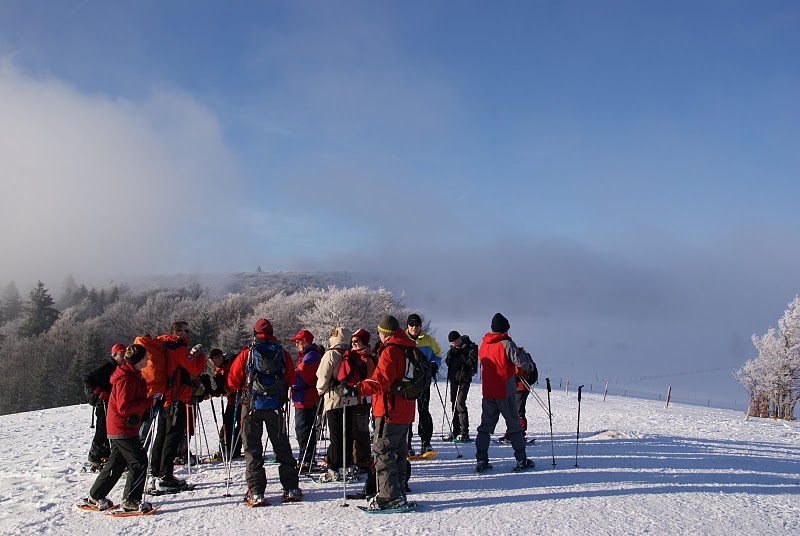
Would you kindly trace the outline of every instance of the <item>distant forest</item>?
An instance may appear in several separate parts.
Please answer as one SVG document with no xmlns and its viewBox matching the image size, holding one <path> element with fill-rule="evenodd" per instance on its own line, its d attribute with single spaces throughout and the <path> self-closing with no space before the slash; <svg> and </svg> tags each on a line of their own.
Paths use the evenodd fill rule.
<svg viewBox="0 0 800 536">
<path fill-rule="evenodd" d="M 271 320 L 277 338 L 285 342 L 301 328 L 310 330 L 319 342 L 326 344 L 331 329 L 339 325 L 353 329 L 364 328 L 374 334 L 381 314 L 395 314 L 401 321 L 411 312 L 399 297 L 382 288 L 374 289 L 363 286 L 342 286 L 350 279 L 342 273 L 249 273 L 226 277 L 224 285 L 204 285 L 194 282 L 135 291 L 125 284 L 113 284 L 100 288 L 77 284 L 72 277 L 67 278 L 62 295 L 55 299 L 41 280 L 24 298 L 14 282 L 6 284 L 0 299 L 0 415 L 80 403 L 85 400 L 80 375 L 108 358 L 110 346 L 117 343 L 130 344 L 136 336 L 167 334 L 174 319 L 190 322 L 191 332 L 190 343 L 221 349 L 227 353 L 238 352 L 252 340 L 252 325 L 260 316 Z"/>
</svg>

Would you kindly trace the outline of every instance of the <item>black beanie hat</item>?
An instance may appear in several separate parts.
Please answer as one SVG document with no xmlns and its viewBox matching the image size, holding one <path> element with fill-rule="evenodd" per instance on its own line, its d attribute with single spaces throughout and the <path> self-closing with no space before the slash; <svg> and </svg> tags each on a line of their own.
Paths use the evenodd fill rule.
<svg viewBox="0 0 800 536">
<path fill-rule="evenodd" d="M 125 356 L 125 361 L 134 365 L 140 362 L 146 355 L 146 349 L 141 345 L 137 344 L 133 344 L 126 349 Z"/>
<path fill-rule="evenodd" d="M 421 317 L 417 314 L 415 313 L 408 315 L 406 324 L 409 326 L 421 326 L 422 322 Z"/>
<path fill-rule="evenodd" d="M 451 331 L 448 335 L 448 342 L 449 340 L 450 344 L 462 336 L 456 331 Z"/>
<path fill-rule="evenodd" d="M 500 313 L 496 313 L 493 317 L 491 323 L 491 328 L 492 332 L 499 333 L 506 333 L 510 329 L 510 325 L 507 319 Z"/>
<path fill-rule="evenodd" d="M 381 318 L 378 325 L 378 330 L 386 335 L 390 335 L 400 328 L 398 320 L 392 315 L 385 314 Z"/>
</svg>

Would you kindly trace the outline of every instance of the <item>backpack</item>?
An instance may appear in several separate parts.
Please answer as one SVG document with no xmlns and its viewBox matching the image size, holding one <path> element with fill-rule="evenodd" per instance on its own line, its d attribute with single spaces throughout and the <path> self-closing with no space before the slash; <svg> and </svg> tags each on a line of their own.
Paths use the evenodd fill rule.
<svg viewBox="0 0 800 536">
<path fill-rule="evenodd" d="M 250 347 L 246 367 L 248 374 L 248 392 L 253 403 L 252 409 L 261 410 L 273 410 L 282 407 L 288 399 L 288 385 L 285 378 L 286 368 L 282 347 L 278 341 L 266 341 L 264 342 L 254 342 Z"/>
<path fill-rule="evenodd" d="M 430 385 L 432 371 L 430 363 L 425 355 L 416 345 L 412 347 L 406 346 L 394 345 L 400 347 L 404 350 L 405 356 L 405 368 L 403 379 L 396 382 L 389 388 L 389 393 L 398 395 L 408 400 L 417 400 L 425 391 L 426 387 Z"/>
<path fill-rule="evenodd" d="M 362 360 L 360 355 L 356 352 L 349 350 L 344 352 L 341 364 L 338 370 L 337 377 L 339 384 L 345 384 L 353 388 L 359 382 L 367 378 L 367 364 Z"/>
</svg>

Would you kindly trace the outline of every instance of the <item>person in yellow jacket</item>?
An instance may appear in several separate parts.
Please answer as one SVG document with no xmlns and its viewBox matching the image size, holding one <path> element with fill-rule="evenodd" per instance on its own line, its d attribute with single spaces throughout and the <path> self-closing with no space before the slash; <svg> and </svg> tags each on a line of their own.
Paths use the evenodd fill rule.
<svg viewBox="0 0 800 536">
<path fill-rule="evenodd" d="M 408 316 L 406 334 L 412 339 L 427 358 L 431 366 L 431 376 L 436 382 L 436 376 L 441 363 L 441 351 L 439 346 L 432 337 L 422 332 L 422 320 L 419 314 L 414 313 Z M 427 385 L 423 393 L 417 401 L 419 417 L 418 426 L 418 434 L 422 443 L 421 453 L 432 451 L 431 440 L 433 432 L 433 423 L 429 408 L 430 394 L 430 385 Z M 411 426 L 409 427 L 408 444 L 409 454 L 413 455 Z"/>
</svg>

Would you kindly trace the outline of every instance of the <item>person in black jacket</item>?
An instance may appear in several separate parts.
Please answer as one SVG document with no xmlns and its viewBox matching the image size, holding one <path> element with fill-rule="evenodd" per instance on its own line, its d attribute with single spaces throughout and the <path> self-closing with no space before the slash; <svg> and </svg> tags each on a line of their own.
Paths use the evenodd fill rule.
<svg viewBox="0 0 800 536">
<path fill-rule="evenodd" d="M 82 376 L 82 380 L 88 403 L 93 406 L 96 418 L 95 432 L 88 455 L 91 472 L 99 472 L 103 464 L 110 454 L 110 444 L 107 436 L 106 425 L 106 409 L 111 390 L 110 378 L 117 366 L 124 362 L 126 347 L 121 344 L 115 344 L 111 349 L 111 356 L 100 365 Z"/>
<path fill-rule="evenodd" d="M 451 347 L 448 351 L 445 361 L 448 367 L 447 378 L 450 385 L 450 397 L 453 414 L 452 423 L 452 433 L 446 440 L 470 441 L 468 412 L 466 402 L 472 378 L 477 373 L 478 361 L 478 346 L 470 340 L 467 335 L 462 335 L 455 331 L 451 331 L 448 336 Z"/>
</svg>

